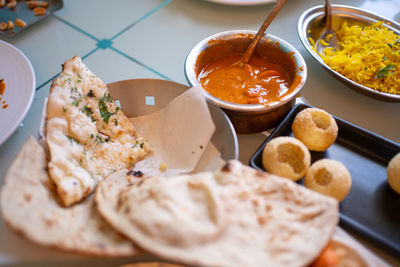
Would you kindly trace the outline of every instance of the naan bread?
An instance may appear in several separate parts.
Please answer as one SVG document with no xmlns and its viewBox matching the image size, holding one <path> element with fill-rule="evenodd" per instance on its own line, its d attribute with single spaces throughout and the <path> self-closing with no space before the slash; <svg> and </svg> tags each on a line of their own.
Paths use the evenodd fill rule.
<svg viewBox="0 0 400 267">
<path fill-rule="evenodd" d="M 92 192 L 98 182 L 111 173 L 121 168 L 128 168 L 151 152 L 150 146 L 143 137 L 138 134 L 132 124 L 110 96 L 105 84 L 86 67 L 80 58 L 77 56 L 65 62 L 60 76 L 53 81 L 47 103 L 45 135 L 50 152 L 49 173 L 57 187 L 57 191 L 64 205 L 68 206 L 81 200 Z"/>
<path fill-rule="evenodd" d="M 332 198 L 321 195 L 288 180 L 270 174 L 259 172 L 236 161 L 230 161 L 220 170 L 214 173 L 208 172 L 190 175 L 183 175 L 167 179 L 160 177 L 136 180 L 125 171 L 116 172 L 100 183 L 96 191 L 95 198 L 98 210 L 111 226 L 129 238 L 142 248 L 162 257 L 187 264 L 218 266 L 304 266 L 313 261 L 327 244 L 338 222 L 338 202 Z"/>
<path fill-rule="evenodd" d="M 59 200 L 47 172 L 47 162 L 44 150 L 31 136 L 24 145 L 6 175 L 1 192 L 1 209 L 4 220 L 14 230 L 22 234 L 33 242 L 43 245 L 56 247 L 61 249 L 102 256 L 130 256 L 139 252 L 132 243 L 113 230 L 98 214 L 94 206 L 93 195 L 89 197 L 82 202 L 71 207 L 66 208 L 60 205 Z"/>
</svg>

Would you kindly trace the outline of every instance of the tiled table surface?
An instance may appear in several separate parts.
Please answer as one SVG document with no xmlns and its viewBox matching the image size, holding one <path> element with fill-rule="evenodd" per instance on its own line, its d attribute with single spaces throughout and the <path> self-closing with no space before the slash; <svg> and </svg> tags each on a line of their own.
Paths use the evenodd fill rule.
<svg viewBox="0 0 400 267">
<path fill-rule="evenodd" d="M 232 29 L 248 29 L 257 30 L 273 6 L 269 4 L 256 6 L 235 6 L 221 5 L 199 0 L 117 0 L 113 1 L 99 0 L 65 0 L 63 9 L 34 25 L 12 38 L 0 37 L 20 49 L 31 61 L 36 73 L 37 89 L 33 104 L 21 127 L 0 147 L 0 182 L 25 139 L 30 135 L 37 136 L 44 100 L 48 94 L 51 82 L 60 71 L 62 63 L 76 54 L 80 55 L 91 70 L 98 75 L 107 83 L 120 80 L 138 78 L 151 78 L 166 79 L 186 84 L 183 68 L 185 58 L 191 48 L 200 40 L 214 33 Z M 302 101 L 318 107 L 322 107 L 329 112 L 350 122 L 397 142 L 400 142 L 400 104 L 381 102 L 356 93 L 332 77 L 318 65 L 302 46 L 297 34 L 297 21 L 302 12 L 315 5 L 323 4 L 322 0 L 290 0 L 269 28 L 269 32 L 286 40 L 296 47 L 306 60 L 309 73 L 307 82 L 302 93 Z M 400 22 L 400 0 L 334 0 L 334 4 L 345 4 L 364 8 L 381 14 L 396 21 Z M 240 160 L 246 163 L 266 137 L 261 134 L 239 136 Z M 123 260 L 103 261 L 82 259 L 78 258 L 80 262 L 106 265 L 127 261 Z M 7 251 L 7 239 L 12 233 L 0 233 L 0 251 Z M 386 254 L 377 248 L 371 247 L 380 255 L 394 265 L 400 261 Z M 25 260 L 34 265 L 39 259 L 35 254 L 43 253 L 42 248 L 38 248 L 40 253 L 31 252 Z M 27 263 L 18 259 L 18 255 L 4 259 L 0 256 L 0 264 L 6 262 Z M 17 245 L 24 249 L 26 241 L 20 241 Z M 67 254 L 66 260 L 77 260 L 72 256 Z M 4 222 L 0 219 L 0 228 L 4 229 Z M 52 255 L 59 252 L 50 250 Z"/>
</svg>

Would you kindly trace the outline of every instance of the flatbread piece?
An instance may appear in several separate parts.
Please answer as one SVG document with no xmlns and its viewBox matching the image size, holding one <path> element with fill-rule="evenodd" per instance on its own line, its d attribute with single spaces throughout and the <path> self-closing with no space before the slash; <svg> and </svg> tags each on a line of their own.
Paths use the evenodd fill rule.
<svg viewBox="0 0 400 267">
<path fill-rule="evenodd" d="M 98 212 L 117 230 L 129 238 L 142 248 L 167 259 L 188 264 L 218 266 L 306 266 L 316 258 L 329 241 L 338 222 L 338 202 L 332 198 L 321 195 L 284 178 L 257 171 L 236 161 L 229 161 L 221 170 L 169 178 L 158 177 L 143 179 L 134 178 L 127 172 L 122 170 L 113 174 L 99 184 L 95 196 Z"/>
<path fill-rule="evenodd" d="M 5 178 L 0 197 L 2 214 L 5 221 L 10 227 L 32 241 L 42 245 L 56 247 L 65 250 L 103 256 L 130 256 L 139 252 L 132 243 L 112 229 L 99 215 L 94 206 L 93 195 L 82 202 L 71 207 L 66 208 L 62 206 L 47 172 L 47 161 L 44 149 L 37 142 L 34 138 L 30 137 L 24 145 L 10 168 Z"/>
<path fill-rule="evenodd" d="M 45 134 L 50 153 L 49 172 L 51 178 L 57 186 L 57 191 L 64 205 L 68 206 L 80 201 L 91 193 L 99 181 L 116 170 L 130 167 L 150 153 L 151 149 L 147 141 L 138 133 L 126 116 L 111 97 L 105 84 L 87 68 L 79 57 L 75 56 L 63 64 L 63 70 L 58 78 L 53 81 L 47 104 Z"/>
</svg>

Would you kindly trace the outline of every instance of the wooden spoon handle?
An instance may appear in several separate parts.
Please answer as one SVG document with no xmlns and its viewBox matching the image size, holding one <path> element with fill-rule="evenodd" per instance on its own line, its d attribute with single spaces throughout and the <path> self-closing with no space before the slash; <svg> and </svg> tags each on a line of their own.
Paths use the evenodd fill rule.
<svg viewBox="0 0 400 267">
<path fill-rule="evenodd" d="M 326 26 L 327 30 L 332 30 L 332 11 L 331 0 L 325 0 L 325 12 Z"/>
<path fill-rule="evenodd" d="M 243 64 L 247 64 L 253 52 L 261 37 L 273 20 L 279 12 L 284 5 L 286 4 L 287 0 L 278 0 L 275 5 L 273 9 L 268 16 L 259 30 L 256 35 L 251 42 L 249 46 L 244 53 L 242 59 Z"/>
</svg>

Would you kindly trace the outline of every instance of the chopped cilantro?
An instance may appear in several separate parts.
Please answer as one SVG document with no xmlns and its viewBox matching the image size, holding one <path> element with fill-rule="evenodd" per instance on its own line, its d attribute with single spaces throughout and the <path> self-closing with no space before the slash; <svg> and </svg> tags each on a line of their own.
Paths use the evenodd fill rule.
<svg viewBox="0 0 400 267">
<path fill-rule="evenodd" d="M 101 137 L 97 135 L 96 137 L 96 141 L 100 143 L 103 143 L 104 142 L 102 138 Z"/>
<path fill-rule="evenodd" d="M 364 70 L 368 70 L 368 67 L 365 67 Z"/>
<path fill-rule="evenodd" d="M 72 137 L 68 135 L 66 135 L 66 136 L 72 145 L 73 141 L 74 142 L 78 144 L 80 144 L 79 140 L 77 140 L 77 139 Z"/>
<path fill-rule="evenodd" d="M 71 89 L 71 93 L 76 93 L 78 91 L 77 87 L 72 87 Z M 69 77 L 69 79 L 70 79 L 70 78 Z"/>
<path fill-rule="evenodd" d="M 143 148 L 144 143 L 141 143 L 140 146 L 140 148 L 144 149 Z"/>
<path fill-rule="evenodd" d="M 78 72 L 77 75 L 81 80 L 82 78 Z"/>
<path fill-rule="evenodd" d="M 82 101 L 81 97 L 74 96 L 70 96 L 70 98 L 74 100 L 72 103 L 72 105 L 77 106 L 78 106 L 81 101 Z"/>
<path fill-rule="evenodd" d="M 379 70 L 376 75 L 375 78 L 378 79 L 386 77 L 389 75 L 391 75 L 395 72 L 388 72 L 391 70 L 395 68 L 395 67 L 396 66 L 391 63 L 389 63 L 389 64 Z"/>
<path fill-rule="evenodd" d="M 116 118 L 114 121 L 115 126 L 118 126 L 118 120 Z"/>
<path fill-rule="evenodd" d="M 400 44 L 400 39 L 397 39 L 395 42 L 398 44 Z"/>
<path fill-rule="evenodd" d="M 104 95 L 104 96 L 100 98 L 99 99 L 99 106 L 100 114 L 103 119 L 104 122 L 108 124 L 109 120 L 111 116 L 116 114 L 119 110 L 119 106 L 118 108 L 117 106 L 114 112 L 109 112 L 106 105 L 105 101 L 110 102 L 112 102 L 112 98 L 109 95 L 105 94 Z"/>
<path fill-rule="evenodd" d="M 101 143 L 103 143 L 111 141 L 110 137 L 107 137 L 103 139 L 101 136 L 97 135 L 96 138 L 96 142 Z"/>
<path fill-rule="evenodd" d="M 67 108 L 63 107 L 62 109 L 64 113 L 67 111 Z"/>
<path fill-rule="evenodd" d="M 85 104 L 83 108 L 80 110 L 88 116 L 92 115 L 93 113 L 92 109 Z"/>
<path fill-rule="evenodd" d="M 112 102 L 113 100 L 109 94 L 105 93 L 104 92 L 104 96 L 100 98 L 99 97 L 99 101 L 101 101 Z"/>
<path fill-rule="evenodd" d="M 82 81 L 78 79 L 76 82 L 79 83 Z"/>
<path fill-rule="evenodd" d="M 132 148 L 136 148 L 136 147 L 139 143 L 136 139 L 136 143 L 132 146 Z"/>
<path fill-rule="evenodd" d="M 394 46 L 390 43 L 388 43 L 388 46 L 391 48 Z"/>
<path fill-rule="evenodd" d="M 92 132 L 90 135 L 90 139 L 91 137 L 93 140 L 94 136 Z"/>
</svg>

